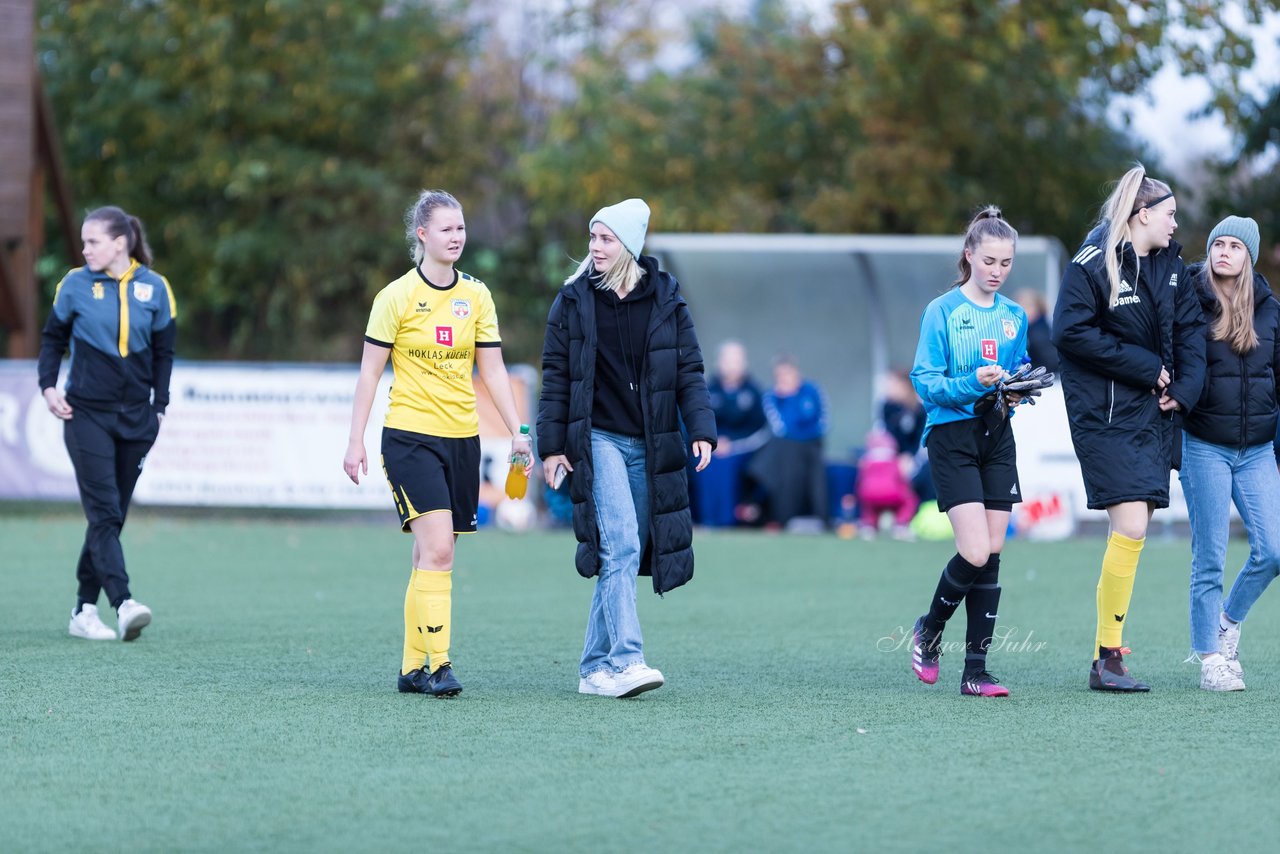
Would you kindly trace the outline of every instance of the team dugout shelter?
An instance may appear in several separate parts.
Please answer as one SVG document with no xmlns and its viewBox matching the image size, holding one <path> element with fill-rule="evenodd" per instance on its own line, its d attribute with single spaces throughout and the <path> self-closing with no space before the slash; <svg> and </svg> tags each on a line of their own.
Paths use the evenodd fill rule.
<svg viewBox="0 0 1280 854">
<path fill-rule="evenodd" d="M 963 242 L 961 236 L 702 234 L 650 234 L 645 246 L 680 282 L 695 322 L 709 377 L 714 373 L 717 345 L 729 338 L 740 340 L 748 350 L 752 375 L 765 391 L 772 383 L 772 361 L 781 352 L 796 356 L 803 374 L 822 388 L 829 402 L 829 430 L 825 446 L 828 459 L 849 463 L 877 418 L 880 377 L 891 368 L 911 369 L 919 334 L 919 322 L 925 306 L 954 283 Z M 1044 293 L 1051 312 L 1067 255 L 1056 238 L 1024 236 L 1020 238 L 1012 271 L 1002 290 L 1007 296 L 1026 287 Z"/>
</svg>

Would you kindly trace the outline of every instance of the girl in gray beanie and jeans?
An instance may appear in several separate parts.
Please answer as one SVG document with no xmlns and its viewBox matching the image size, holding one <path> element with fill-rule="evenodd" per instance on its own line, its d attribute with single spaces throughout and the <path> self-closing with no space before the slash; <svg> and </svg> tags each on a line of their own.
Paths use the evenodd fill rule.
<svg viewBox="0 0 1280 854">
<path fill-rule="evenodd" d="M 1280 305 L 1262 276 L 1253 271 L 1261 248 L 1258 225 L 1251 219 L 1231 215 L 1218 224 L 1208 237 L 1206 261 L 1188 270 L 1208 321 L 1207 376 L 1198 403 L 1185 419 L 1185 442 L 1180 477 L 1189 513 L 1192 538 L 1190 621 L 1193 652 L 1201 664 L 1200 688 L 1212 691 L 1236 691 L 1245 689 L 1238 653 L 1242 621 L 1280 569 L 1280 481 L 1273 450 L 1278 407 L 1276 377 L 1280 375 Z M 1230 522 L 1227 507 L 1233 500 L 1248 531 L 1250 553 L 1224 602 L 1223 581 Z"/>
</svg>

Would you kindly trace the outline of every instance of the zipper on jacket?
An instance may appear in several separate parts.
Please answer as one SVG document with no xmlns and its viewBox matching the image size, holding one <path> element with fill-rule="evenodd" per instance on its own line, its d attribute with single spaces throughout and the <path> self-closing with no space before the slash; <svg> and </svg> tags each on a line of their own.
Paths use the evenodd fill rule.
<svg viewBox="0 0 1280 854">
<path fill-rule="evenodd" d="M 1107 424 L 1111 424 L 1112 420 L 1114 408 L 1114 380 L 1109 382 L 1109 391 L 1108 398 L 1109 398 Z"/>
<path fill-rule="evenodd" d="M 1245 449 L 1248 445 L 1247 405 L 1249 376 L 1245 358 L 1243 354 L 1238 355 L 1240 364 L 1241 378 L 1240 407 L 1240 427 L 1239 446 L 1241 450 Z"/>
</svg>

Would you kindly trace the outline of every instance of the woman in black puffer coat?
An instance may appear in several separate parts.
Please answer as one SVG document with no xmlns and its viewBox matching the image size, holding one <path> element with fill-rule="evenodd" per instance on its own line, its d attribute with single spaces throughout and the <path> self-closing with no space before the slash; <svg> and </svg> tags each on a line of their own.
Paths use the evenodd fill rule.
<svg viewBox="0 0 1280 854">
<path fill-rule="evenodd" d="M 580 671 L 579 693 L 626 698 L 662 686 L 663 674 L 645 664 L 635 601 L 637 574 L 651 575 L 655 592 L 662 594 L 687 582 L 693 574 L 692 529 L 681 418 L 687 428 L 700 471 L 709 464 L 717 433 L 704 376 L 702 357 L 690 314 L 675 279 L 641 253 L 650 211 L 642 200 L 631 199 L 600 210 L 590 222 L 590 254 L 560 291 L 549 312 L 542 359 L 543 381 L 537 420 L 537 438 L 547 484 L 555 489 L 566 475 L 573 507 L 577 570 L 585 577 L 598 576 L 590 611 Z"/>
<path fill-rule="evenodd" d="M 1280 305 L 1264 279 L 1253 271 L 1260 245 L 1258 226 L 1252 219 L 1232 216 L 1217 225 L 1208 239 L 1206 264 L 1188 269 L 1209 322 L 1206 383 L 1195 408 L 1185 420 L 1186 439 L 1180 477 L 1188 507 L 1192 537 L 1190 612 L 1192 647 L 1201 662 L 1200 688 L 1214 692 L 1245 689 L 1237 653 L 1241 622 L 1280 569 L 1280 482 L 1272 447 L 1280 407 L 1277 400 L 1277 375 L 1280 371 Z M 1224 569 L 1229 533 L 1228 503 L 1234 501 L 1249 534 L 1250 554 L 1223 602 Z"/>
<path fill-rule="evenodd" d="M 1091 690 L 1145 693 L 1150 687 L 1131 676 L 1123 660 L 1123 633 L 1140 556 L 1153 510 L 1169 506 L 1170 469 L 1179 468 L 1179 414 L 1193 410 L 1204 382 L 1204 321 L 1175 240 L 1176 200 L 1168 185 L 1148 176 L 1140 165 L 1124 174 L 1104 206 L 1103 216 L 1066 269 L 1056 305 L 1052 335 L 1059 353 L 1062 383 L 1074 449 L 1080 462 L 1089 508 L 1106 510 L 1111 525 L 1096 593 L 1096 655 L 1088 675 Z"/>
</svg>

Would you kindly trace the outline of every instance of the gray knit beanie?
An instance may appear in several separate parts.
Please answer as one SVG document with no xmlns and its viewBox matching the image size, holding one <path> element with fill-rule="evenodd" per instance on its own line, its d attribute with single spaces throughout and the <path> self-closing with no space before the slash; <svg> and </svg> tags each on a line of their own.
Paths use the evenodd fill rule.
<svg viewBox="0 0 1280 854">
<path fill-rule="evenodd" d="M 1206 243 L 1206 255 L 1210 251 L 1214 241 L 1221 237 L 1232 237 L 1241 241 L 1248 250 L 1253 264 L 1257 264 L 1259 254 L 1260 242 L 1259 228 L 1255 220 L 1251 218 L 1231 215 L 1227 217 L 1217 224 L 1211 232 Z"/>
<path fill-rule="evenodd" d="M 642 199 L 632 198 L 599 210 L 591 220 L 589 226 L 599 221 L 611 230 L 632 256 L 639 258 L 645 241 L 649 221 L 650 209 Z"/>
</svg>

